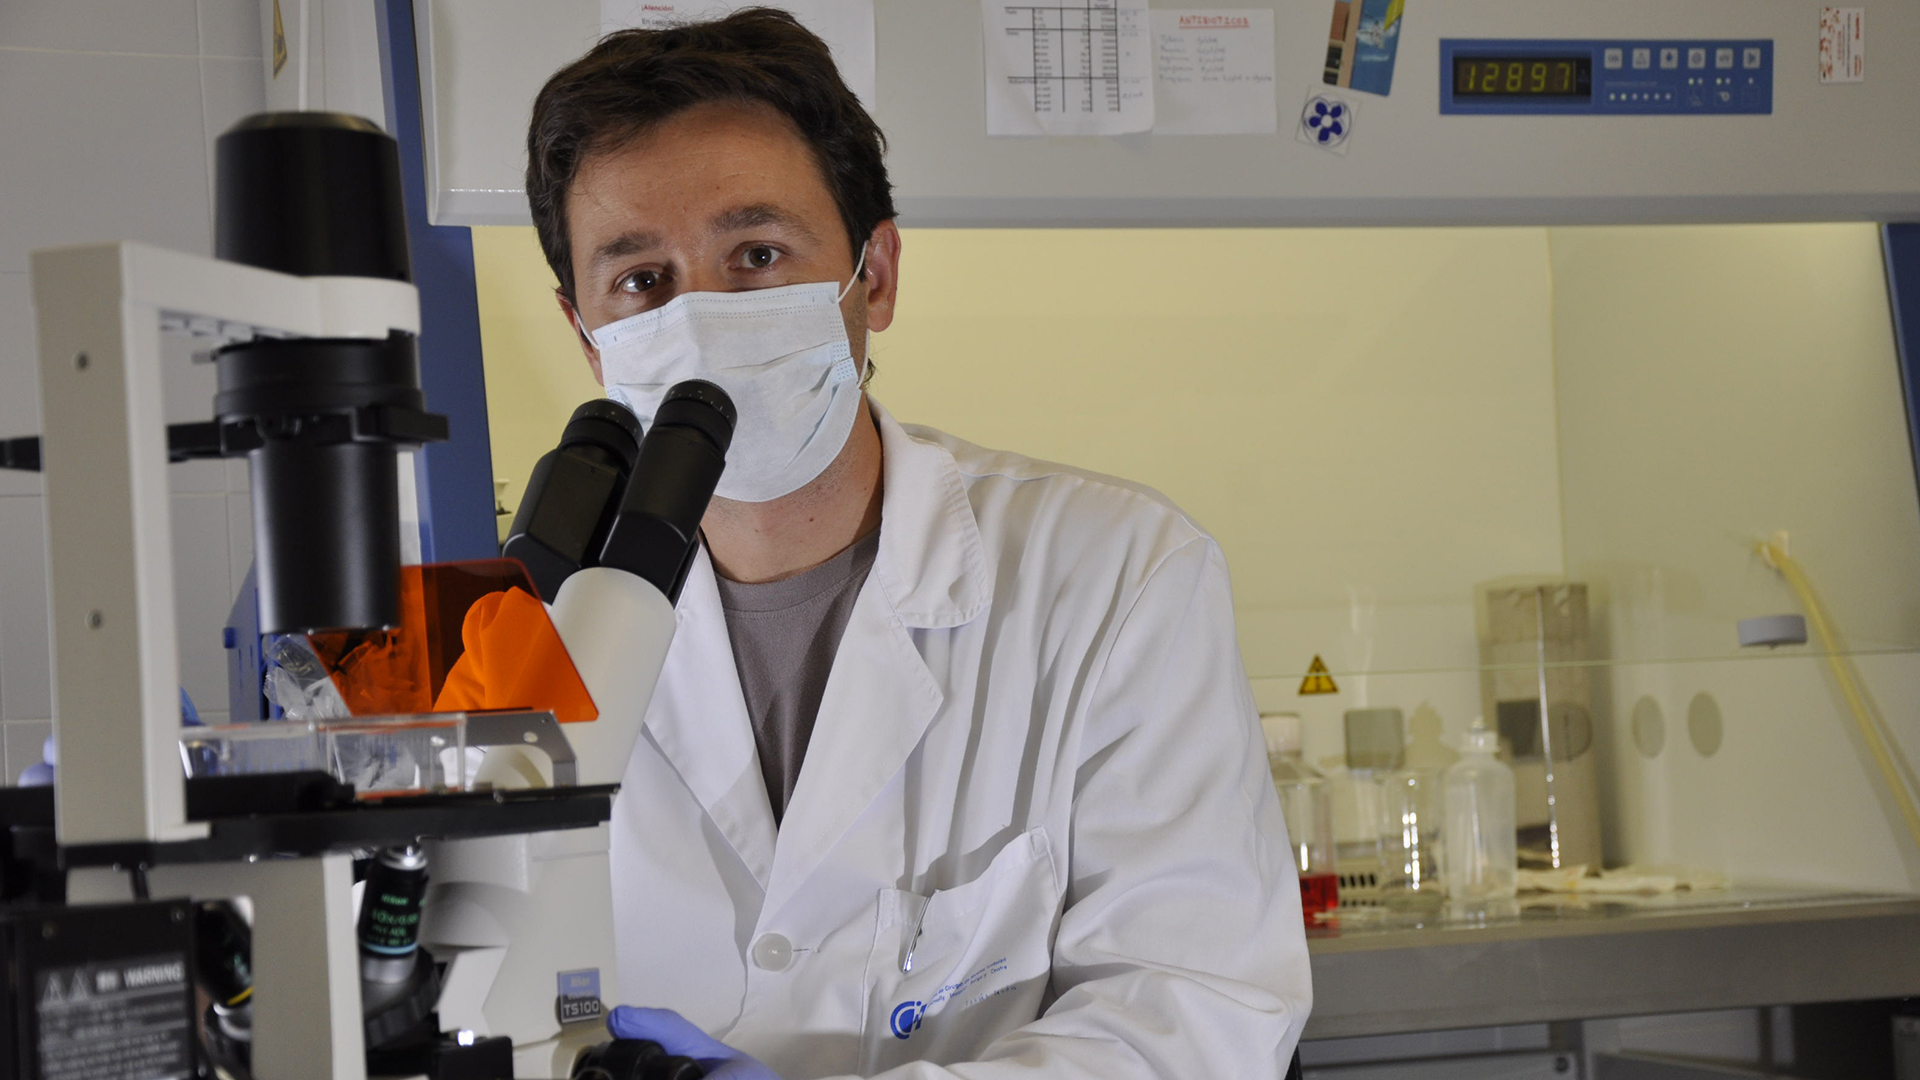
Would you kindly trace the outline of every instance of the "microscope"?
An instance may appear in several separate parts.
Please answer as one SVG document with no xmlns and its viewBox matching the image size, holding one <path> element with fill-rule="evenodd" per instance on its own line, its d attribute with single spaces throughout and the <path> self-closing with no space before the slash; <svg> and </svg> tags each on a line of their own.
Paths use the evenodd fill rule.
<svg viewBox="0 0 1920 1080">
<path fill-rule="evenodd" d="M 607 1041 L 604 1003 L 617 1000 L 607 848 L 612 801 L 675 629 L 674 607 L 736 422 L 732 402 L 711 383 L 687 382 L 669 391 L 649 430 L 610 401 L 583 405 L 538 470 L 502 561 L 402 567 L 401 531 L 409 451 L 447 436 L 446 420 L 425 410 L 414 345 L 419 331 L 394 141 L 368 120 L 303 111 L 250 116 L 217 140 L 216 259 L 123 242 L 36 252 L 32 264 L 42 395 L 42 435 L 0 441 L 0 465 L 44 474 L 58 770 L 53 787 L 0 789 L 1 1062 L 19 1080 L 212 1076 L 236 1080 L 360 1080 L 372 1073 L 464 1080 L 575 1076 L 684 1080 L 700 1070 L 649 1045 Z M 351 714 L 182 730 L 167 463 L 212 456 L 248 460 L 260 633 L 302 642 L 315 680 Z M 162 337 L 187 336 L 218 371 L 212 421 L 167 426 L 161 405 Z"/>
</svg>

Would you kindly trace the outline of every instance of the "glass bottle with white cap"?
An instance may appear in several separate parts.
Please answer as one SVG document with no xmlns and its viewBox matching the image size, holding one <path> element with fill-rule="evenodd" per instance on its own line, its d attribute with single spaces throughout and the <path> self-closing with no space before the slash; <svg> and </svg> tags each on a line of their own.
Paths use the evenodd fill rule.
<svg viewBox="0 0 1920 1080">
<path fill-rule="evenodd" d="M 1299 876 L 1303 912 L 1310 925 L 1316 914 L 1333 910 L 1337 906 L 1338 894 L 1332 809 L 1327 778 L 1304 761 L 1302 754 L 1302 720 L 1297 714 L 1284 713 L 1261 716 L 1270 770 L 1281 804 Z"/>
<path fill-rule="evenodd" d="M 1462 757 L 1444 773 L 1444 842 L 1443 869 L 1447 895 L 1457 904 L 1469 905 L 1513 898 L 1516 893 L 1515 771 L 1496 757 L 1499 746 L 1499 733 L 1487 727 L 1483 719 L 1476 719 L 1464 742 Z"/>
</svg>

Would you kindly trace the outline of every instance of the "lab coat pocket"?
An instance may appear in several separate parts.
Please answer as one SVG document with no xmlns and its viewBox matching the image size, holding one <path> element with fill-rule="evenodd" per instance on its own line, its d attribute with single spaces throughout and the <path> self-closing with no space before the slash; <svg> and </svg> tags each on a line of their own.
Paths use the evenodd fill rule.
<svg viewBox="0 0 1920 1080">
<path fill-rule="evenodd" d="M 978 877 L 964 884 L 925 896 L 900 890 L 880 891 L 875 936 L 867 967 L 868 991 L 862 1074 L 867 1076 L 910 1060 L 944 1063 L 969 1060 L 994 1039 L 1036 1018 L 1047 989 L 1060 896 L 1047 833 L 1037 826 L 1005 846 Z"/>
</svg>

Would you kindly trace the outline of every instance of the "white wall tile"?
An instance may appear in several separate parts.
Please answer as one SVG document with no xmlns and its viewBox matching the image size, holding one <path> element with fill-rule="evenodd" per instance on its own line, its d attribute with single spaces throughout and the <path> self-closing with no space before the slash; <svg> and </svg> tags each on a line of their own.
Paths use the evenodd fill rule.
<svg viewBox="0 0 1920 1080">
<path fill-rule="evenodd" d="M 45 718 L 51 716 L 49 627 L 42 498 L 36 496 L 0 496 L 0 720 Z"/>
<path fill-rule="evenodd" d="M 17 784 L 20 773 L 30 765 L 43 760 L 45 740 L 51 731 L 51 720 L 8 721 L 0 725 L 0 747 L 4 752 L 5 770 L 3 787 Z"/>
<path fill-rule="evenodd" d="M 0 396 L 0 437 L 33 433 L 39 425 L 36 338 L 31 299 L 31 277 L 23 272 L 0 272 L 0 371 L 6 375 L 6 389 Z"/>
<path fill-rule="evenodd" d="M 0 6 L 0 46 L 104 52 L 197 55 L 201 50 L 196 0 L 140 0 L 136 4 L 122 0 L 9 0 Z"/>
<path fill-rule="evenodd" d="M 173 497 L 172 530 L 174 549 L 176 620 L 180 658 L 180 682 L 198 706 L 224 709 L 226 702 L 226 655 L 221 636 L 232 601 L 228 559 L 227 496 L 187 494 Z"/>
<path fill-rule="evenodd" d="M 39 434 L 39 424 L 36 341 L 31 301 L 30 275 L 19 272 L 0 272 L 0 378 L 4 378 L 6 390 L 0 394 L 0 438 Z M 38 475 L 0 470 L 0 495 L 37 494 L 42 490 Z"/>
<path fill-rule="evenodd" d="M 36 472 L 20 472 L 8 470 L 0 470 L 0 497 L 29 496 L 39 497 L 44 491 L 44 485 L 40 474 Z"/>
<path fill-rule="evenodd" d="M 170 491 L 176 495 L 225 495 L 225 471 L 223 462 L 216 460 L 199 460 L 168 465 L 167 472 Z"/>
<path fill-rule="evenodd" d="M 236 595 L 251 565 L 252 547 L 251 497 L 246 491 L 227 494 L 226 499 L 226 526 L 228 537 L 229 580 L 230 594 Z"/>
<path fill-rule="evenodd" d="M 263 38 L 260 0 L 198 0 L 199 15 L 200 53 L 210 56 L 229 56 L 258 57 L 262 56 Z"/>
<path fill-rule="evenodd" d="M 162 58 L 20 51 L 6 53 L 0 68 L 0 131 L 6 132 L 7 150 L 0 154 L 0 190 L 8 193 L 5 213 L 0 215 L 0 271 L 25 271 L 32 249 L 108 240 L 135 240 L 189 252 L 210 252 L 211 231 L 199 60 L 194 57 Z"/>
</svg>

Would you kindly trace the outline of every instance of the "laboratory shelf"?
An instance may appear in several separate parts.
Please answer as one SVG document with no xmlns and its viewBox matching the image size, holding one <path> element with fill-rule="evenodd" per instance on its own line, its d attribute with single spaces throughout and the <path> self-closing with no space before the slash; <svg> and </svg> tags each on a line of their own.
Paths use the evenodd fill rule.
<svg viewBox="0 0 1920 1080">
<path fill-rule="evenodd" d="M 1335 922 L 1309 930 L 1315 1001 L 1304 1037 L 1319 1039 L 1690 1011 L 1920 995 L 1920 896 L 1834 892 L 1753 886 L 1646 897 L 1529 896 L 1504 914 L 1472 919 L 1380 909 L 1344 910 Z"/>
</svg>

